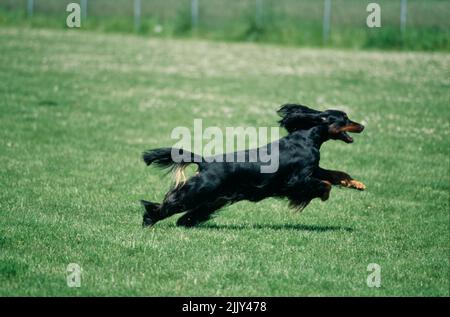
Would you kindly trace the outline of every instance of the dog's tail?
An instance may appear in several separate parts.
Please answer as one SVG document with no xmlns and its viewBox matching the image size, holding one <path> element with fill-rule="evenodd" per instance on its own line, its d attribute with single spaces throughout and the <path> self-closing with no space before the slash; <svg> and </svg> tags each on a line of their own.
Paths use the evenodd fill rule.
<svg viewBox="0 0 450 317">
<path fill-rule="evenodd" d="M 200 166 L 204 161 L 202 157 L 191 152 L 182 149 L 170 148 L 159 148 L 146 151 L 143 154 L 143 158 L 144 162 L 148 165 L 154 164 L 161 168 L 170 168 L 174 172 L 175 178 L 175 187 L 184 184 L 186 182 L 185 169 L 188 165 L 192 163 L 196 164 Z"/>
</svg>

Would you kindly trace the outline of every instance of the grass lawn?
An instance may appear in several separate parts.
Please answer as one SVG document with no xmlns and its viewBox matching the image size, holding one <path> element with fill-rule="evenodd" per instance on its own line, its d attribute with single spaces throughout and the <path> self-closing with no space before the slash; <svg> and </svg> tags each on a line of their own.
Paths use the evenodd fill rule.
<svg viewBox="0 0 450 317">
<path fill-rule="evenodd" d="M 409 53 L 306 49 L 199 41 L 147 39 L 143 37 L 82 32 L 1 28 L 0 38 L 0 295 L 142 295 L 146 296 L 251 295 L 354 295 L 377 296 L 449 295 L 449 79 L 450 57 L 449 53 Z M 347 111 L 351 119 L 366 124 L 366 130 L 350 145 L 339 142 L 327 142 L 322 148 L 322 167 L 345 170 L 368 186 L 365 192 L 333 188 L 329 202 L 313 201 L 301 214 L 290 210 L 286 201 L 269 199 L 257 204 L 241 202 L 219 212 L 217 217 L 198 228 L 188 229 L 175 227 L 176 216 L 164 221 L 149 229 L 141 229 L 142 212 L 138 199 L 160 201 L 171 183 L 158 169 L 145 167 L 140 157 L 142 150 L 175 144 L 169 135 L 175 126 L 192 127 L 194 118 L 202 118 L 204 126 L 274 126 L 277 119 L 275 111 L 284 102 L 300 102 L 319 109 L 338 108 Z M 78 263 L 83 269 L 81 288 L 69 288 L 66 283 L 68 263 Z M 381 288 L 369 288 L 366 284 L 368 263 L 381 265 Z"/>
</svg>

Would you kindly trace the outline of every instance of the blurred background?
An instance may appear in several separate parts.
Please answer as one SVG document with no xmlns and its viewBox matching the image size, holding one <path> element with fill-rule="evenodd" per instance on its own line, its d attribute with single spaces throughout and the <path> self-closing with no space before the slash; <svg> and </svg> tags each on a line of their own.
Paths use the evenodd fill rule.
<svg viewBox="0 0 450 317">
<path fill-rule="evenodd" d="M 190 37 L 229 41 L 245 41 L 283 44 L 301 46 L 315 46 L 420 50 L 449 50 L 450 46 L 450 0 L 380 0 L 376 1 L 354 0 L 167 0 L 81 0 L 83 20 L 82 29 L 108 32 L 135 33 L 153 37 Z M 13 25 L 50 28 L 66 28 L 65 22 L 67 16 L 66 7 L 70 0 L 0 0 L 0 26 Z M 366 23 L 367 14 L 366 9 L 369 2 L 377 2 L 381 7 L 381 28 L 367 28 Z"/>
</svg>

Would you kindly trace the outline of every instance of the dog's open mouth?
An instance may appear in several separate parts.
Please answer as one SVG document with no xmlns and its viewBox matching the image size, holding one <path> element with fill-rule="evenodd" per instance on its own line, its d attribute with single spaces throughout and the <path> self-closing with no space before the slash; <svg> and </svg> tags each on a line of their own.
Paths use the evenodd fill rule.
<svg viewBox="0 0 450 317">
<path fill-rule="evenodd" d="M 351 122 L 353 123 L 336 130 L 334 128 L 331 133 L 334 134 L 336 139 L 339 139 L 347 143 L 351 143 L 355 140 L 346 132 L 356 133 L 360 133 L 364 130 L 364 126 L 360 124 Z"/>
<path fill-rule="evenodd" d="M 354 140 L 353 139 L 348 133 L 344 132 L 340 132 L 339 134 L 338 132 L 338 138 L 342 140 L 347 143 L 352 143 Z"/>
</svg>

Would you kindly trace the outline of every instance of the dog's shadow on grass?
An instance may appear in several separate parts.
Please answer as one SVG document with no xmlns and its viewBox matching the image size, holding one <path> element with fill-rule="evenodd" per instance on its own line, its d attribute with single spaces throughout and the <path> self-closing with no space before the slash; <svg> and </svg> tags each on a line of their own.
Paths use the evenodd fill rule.
<svg viewBox="0 0 450 317">
<path fill-rule="evenodd" d="M 199 229 L 226 230 L 243 230 L 248 229 L 281 230 L 295 230 L 299 231 L 320 232 L 338 231 L 353 232 L 353 228 L 348 227 L 336 226 L 307 225 L 303 224 L 273 224 L 235 225 L 206 224 L 196 227 Z"/>
</svg>

